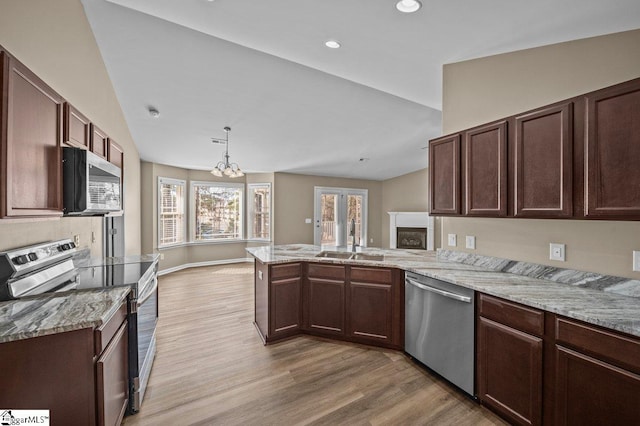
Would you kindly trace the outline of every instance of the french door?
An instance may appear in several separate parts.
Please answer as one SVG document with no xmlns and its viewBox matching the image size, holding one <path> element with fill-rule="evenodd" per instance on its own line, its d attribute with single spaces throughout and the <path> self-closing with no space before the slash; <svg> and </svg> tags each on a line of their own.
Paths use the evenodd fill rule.
<svg viewBox="0 0 640 426">
<path fill-rule="evenodd" d="M 350 225 L 352 218 L 355 222 L 355 241 L 357 245 L 366 247 L 367 241 L 367 190 L 343 188 L 315 187 L 314 208 L 314 245 L 343 246 L 352 245 L 354 237 L 350 236 Z"/>
</svg>

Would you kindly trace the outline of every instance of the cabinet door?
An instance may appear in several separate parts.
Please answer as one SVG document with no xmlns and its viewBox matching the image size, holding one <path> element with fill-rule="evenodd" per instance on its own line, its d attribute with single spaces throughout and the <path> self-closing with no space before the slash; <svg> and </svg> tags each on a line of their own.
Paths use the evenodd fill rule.
<svg viewBox="0 0 640 426">
<path fill-rule="evenodd" d="M 556 425 L 635 425 L 640 424 L 640 376 L 561 346 L 556 346 Z"/>
<path fill-rule="evenodd" d="M 120 425 L 125 413 L 127 407 L 129 395 L 128 376 L 128 345 L 127 320 L 122 325 L 96 363 L 97 405 L 97 413 L 98 425 Z"/>
<path fill-rule="evenodd" d="M 7 104 L 6 139 L 2 141 L 7 145 L 2 150 L 6 155 L 2 160 L 2 171 L 6 179 L 6 186 L 0 193 L 5 196 L 0 208 L 0 216 L 39 216 L 62 215 L 61 176 L 62 165 L 61 160 L 60 143 L 62 135 L 63 99 L 22 64 L 3 53 L 3 97 L 7 95 Z"/>
<path fill-rule="evenodd" d="M 479 316 L 477 342 L 478 347 L 477 360 L 478 369 L 477 374 L 478 395 L 483 404 L 489 406 L 516 424 L 529 425 L 540 425 L 542 420 L 542 412 L 543 340 Z"/>
<path fill-rule="evenodd" d="M 307 330 L 312 331 L 335 335 L 344 335 L 345 299 L 345 281 L 339 280 L 308 278 L 307 322 L 308 320 Z"/>
<path fill-rule="evenodd" d="M 465 214 L 475 216 L 507 216 L 507 121 L 501 121 L 464 132 L 465 182 Z"/>
<path fill-rule="evenodd" d="M 429 185 L 430 213 L 434 215 L 457 215 L 461 213 L 460 204 L 460 134 L 453 135 L 430 141 L 429 146 Z"/>
<path fill-rule="evenodd" d="M 514 180 L 515 202 L 514 215 L 520 217 L 571 217 L 573 213 L 572 199 L 573 195 L 573 114 L 573 104 L 571 102 L 544 108 L 515 118 L 515 132 L 514 151 L 515 164 Z"/>
<path fill-rule="evenodd" d="M 585 217 L 615 217 L 640 219 L 640 147 L 640 79 L 615 86 L 587 95 L 587 116 L 585 182 L 586 188 Z"/>
<path fill-rule="evenodd" d="M 95 125 L 91 124 L 91 151 L 97 155 L 103 158 L 107 159 L 108 153 L 108 136 L 101 130 Z"/>
<path fill-rule="evenodd" d="M 122 169 L 124 161 L 123 156 L 123 150 L 120 145 L 110 138 L 108 140 L 108 153 L 107 157 L 108 161 Z"/>
<path fill-rule="evenodd" d="M 269 337 L 279 337 L 279 335 L 297 331 L 301 328 L 301 279 L 298 277 L 277 281 L 271 282 L 271 296 L 270 313 L 271 319 Z"/>
<path fill-rule="evenodd" d="M 72 146 L 86 149 L 90 149 L 90 123 L 88 119 L 68 103 L 64 103 L 64 125 L 63 140 L 65 144 Z"/>
<path fill-rule="evenodd" d="M 390 344 L 392 343 L 392 327 L 393 293 L 391 284 L 382 284 L 358 282 L 349 282 L 348 325 L 349 323 L 348 335 L 354 338 L 381 341 Z"/>
</svg>

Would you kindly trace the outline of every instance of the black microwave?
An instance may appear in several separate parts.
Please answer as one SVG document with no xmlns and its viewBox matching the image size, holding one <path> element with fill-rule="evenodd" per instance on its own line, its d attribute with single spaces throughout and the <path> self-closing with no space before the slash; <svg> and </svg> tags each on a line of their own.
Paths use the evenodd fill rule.
<svg viewBox="0 0 640 426">
<path fill-rule="evenodd" d="M 98 215 L 122 211 L 122 190 L 121 169 L 113 164 L 91 152 L 84 149 L 68 147 L 63 147 L 63 199 L 65 215 Z"/>
</svg>

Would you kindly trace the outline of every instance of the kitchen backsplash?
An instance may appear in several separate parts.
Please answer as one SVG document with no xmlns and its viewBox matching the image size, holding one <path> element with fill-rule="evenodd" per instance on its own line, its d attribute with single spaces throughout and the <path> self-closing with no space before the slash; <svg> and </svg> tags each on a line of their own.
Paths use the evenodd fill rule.
<svg viewBox="0 0 640 426">
<path fill-rule="evenodd" d="M 640 281 L 627 278 L 562 268 L 500 258 L 444 249 L 437 249 L 437 255 L 440 260 L 449 261 L 483 267 L 491 270 L 548 280 L 560 283 L 633 297 L 640 297 Z"/>
</svg>

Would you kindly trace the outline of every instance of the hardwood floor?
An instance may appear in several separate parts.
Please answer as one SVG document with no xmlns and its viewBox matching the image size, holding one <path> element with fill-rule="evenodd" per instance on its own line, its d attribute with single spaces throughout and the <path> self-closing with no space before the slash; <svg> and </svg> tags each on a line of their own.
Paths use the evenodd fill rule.
<svg viewBox="0 0 640 426">
<path fill-rule="evenodd" d="M 253 325 L 253 266 L 247 263 L 185 270 L 161 277 L 159 285 L 160 317 L 158 328 L 158 351 L 141 411 L 136 415 L 124 418 L 126 426 L 142 425 L 388 425 L 504 425 L 499 418 L 413 363 L 401 352 L 304 336 L 264 347 Z"/>
</svg>

